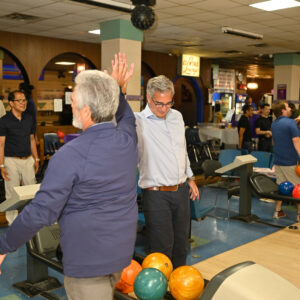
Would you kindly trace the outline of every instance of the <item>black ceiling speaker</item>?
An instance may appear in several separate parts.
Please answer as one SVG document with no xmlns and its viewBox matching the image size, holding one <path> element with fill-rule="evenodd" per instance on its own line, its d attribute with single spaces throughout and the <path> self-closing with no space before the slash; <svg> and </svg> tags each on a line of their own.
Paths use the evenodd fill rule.
<svg viewBox="0 0 300 300">
<path fill-rule="evenodd" d="M 150 28 L 153 24 L 155 20 L 155 15 L 153 9 L 149 6 L 152 6 L 156 4 L 156 0 L 131 0 L 132 4 L 136 5 L 132 12 L 131 13 L 131 21 L 133 25 L 137 28 L 141 30 L 146 30 Z"/>
</svg>

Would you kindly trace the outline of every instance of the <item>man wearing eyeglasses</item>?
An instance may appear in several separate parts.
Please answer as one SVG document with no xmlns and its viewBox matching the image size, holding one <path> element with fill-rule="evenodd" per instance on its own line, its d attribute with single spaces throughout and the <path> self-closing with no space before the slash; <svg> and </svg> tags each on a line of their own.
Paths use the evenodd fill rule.
<svg viewBox="0 0 300 300">
<path fill-rule="evenodd" d="M 184 123 L 181 113 L 171 108 L 173 105 L 174 87 L 172 82 L 166 77 L 162 75 L 148 80 L 147 89 L 147 107 L 141 112 L 136 114 L 136 119 L 138 139 L 139 163 L 140 172 L 139 185 L 142 189 L 142 202 L 150 248 L 150 252 L 161 252 L 168 256 L 172 261 L 174 268 L 186 264 L 186 259 L 188 247 L 188 241 L 190 226 L 190 208 L 189 199 L 194 200 L 199 197 L 199 191 L 193 179 L 193 175 L 187 153 L 186 148 Z"/>
<path fill-rule="evenodd" d="M 20 179 L 23 185 L 27 185 L 36 183 L 35 176 L 39 166 L 39 161 L 36 144 L 34 136 L 34 124 L 32 118 L 29 114 L 24 113 L 27 106 L 27 101 L 23 92 L 19 90 L 14 91 L 9 93 L 8 99 L 11 109 L 7 114 L 0 119 L 0 164 L 1 174 L 5 182 L 5 189 L 6 201 L 0 204 L 0 211 L 4 211 L 12 204 L 13 198 L 13 186 L 20 186 Z"/>
</svg>

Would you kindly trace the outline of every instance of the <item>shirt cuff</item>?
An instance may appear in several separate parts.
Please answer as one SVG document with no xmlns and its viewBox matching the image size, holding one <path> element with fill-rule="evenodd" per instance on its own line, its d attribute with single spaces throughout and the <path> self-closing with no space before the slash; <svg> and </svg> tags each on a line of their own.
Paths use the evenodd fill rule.
<svg viewBox="0 0 300 300">
<path fill-rule="evenodd" d="M 188 178 L 189 178 L 194 176 L 193 172 L 190 167 L 188 169 L 187 167 L 186 174 Z"/>
</svg>

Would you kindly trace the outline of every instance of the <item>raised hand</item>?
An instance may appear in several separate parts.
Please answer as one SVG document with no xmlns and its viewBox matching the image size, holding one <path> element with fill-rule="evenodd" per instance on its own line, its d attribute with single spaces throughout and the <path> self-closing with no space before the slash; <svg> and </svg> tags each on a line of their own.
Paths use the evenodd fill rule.
<svg viewBox="0 0 300 300">
<path fill-rule="evenodd" d="M 114 59 L 113 61 L 112 59 L 112 72 L 111 77 L 112 77 L 117 81 L 118 85 L 122 88 L 122 93 L 126 93 L 127 86 L 129 81 L 133 74 L 134 66 L 134 64 L 131 64 L 129 71 L 128 68 L 126 54 L 124 53 L 118 53 L 120 54 L 115 54 Z"/>
</svg>

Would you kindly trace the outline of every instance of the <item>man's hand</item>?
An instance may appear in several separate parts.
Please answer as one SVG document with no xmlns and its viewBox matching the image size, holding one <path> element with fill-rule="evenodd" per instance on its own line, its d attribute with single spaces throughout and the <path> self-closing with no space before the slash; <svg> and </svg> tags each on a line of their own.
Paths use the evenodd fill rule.
<svg viewBox="0 0 300 300">
<path fill-rule="evenodd" d="M 0 254 L 0 276 L 2 274 L 1 267 L 2 264 L 6 256 L 6 254 Z"/>
<path fill-rule="evenodd" d="M 126 92 L 127 86 L 129 81 L 133 74 L 134 66 L 134 64 L 131 64 L 131 66 L 129 70 L 128 70 L 126 54 L 124 53 L 125 54 L 118 53 L 120 54 L 115 54 L 114 60 L 112 60 L 112 72 L 111 77 L 113 77 L 121 88 L 123 93 L 125 94 Z M 104 72 L 107 73 L 106 69 Z"/>
<path fill-rule="evenodd" d="M 194 181 L 195 180 L 189 180 L 188 183 L 190 187 L 189 194 L 190 192 L 190 197 L 194 202 L 196 199 L 199 200 L 199 191 L 197 186 Z"/>
<path fill-rule="evenodd" d="M 265 135 L 268 139 L 269 138 L 272 136 L 272 131 L 270 130 L 268 130 Z"/>
<path fill-rule="evenodd" d="M 1 170 L 1 176 L 2 176 L 4 180 L 8 181 L 11 179 L 8 177 L 8 173 L 6 169 L 7 168 L 2 167 Z"/>
</svg>

